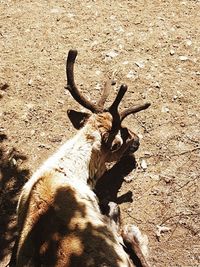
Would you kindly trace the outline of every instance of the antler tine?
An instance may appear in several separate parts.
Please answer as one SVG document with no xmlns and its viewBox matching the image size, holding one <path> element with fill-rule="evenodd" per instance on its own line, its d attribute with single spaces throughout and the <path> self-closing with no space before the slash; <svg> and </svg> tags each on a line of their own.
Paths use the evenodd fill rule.
<svg viewBox="0 0 200 267">
<path fill-rule="evenodd" d="M 150 103 L 147 103 L 140 105 L 130 108 L 129 108 L 125 110 L 120 113 L 120 117 L 121 123 L 128 115 L 133 114 L 146 109 L 151 105 Z"/>
<path fill-rule="evenodd" d="M 101 97 L 98 102 L 97 105 L 98 106 L 103 110 L 104 106 L 105 103 L 107 98 L 108 98 L 110 91 L 110 90 L 112 83 L 111 79 L 108 79 L 105 83 L 103 89 L 103 91 Z"/>
<path fill-rule="evenodd" d="M 69 50 L 68 56 L 67 59 L 66 68 L 67 82 L 67 86 L 64 88 L 68 89 L 74 99 L 81 105 L 86 108 L 90 110 L 91 112 L 96 113 L 99 111 L 98 107 L 93 104 L 86 99 L 79 91 L 75 83 L 74 78 L 74 66 L 75 60 L 77 56 L 77 50 Z"/>
<path fill-rule="evenodd" d="M 123 97 L 127 90 L 127 85 L 123 84 L 120 86 L 120 88 L 116 97 L 113 103 L 109 108 L 108 110 L 112 113 L 113 112 L 117 112 L 118 107 Z"/>
</svg>

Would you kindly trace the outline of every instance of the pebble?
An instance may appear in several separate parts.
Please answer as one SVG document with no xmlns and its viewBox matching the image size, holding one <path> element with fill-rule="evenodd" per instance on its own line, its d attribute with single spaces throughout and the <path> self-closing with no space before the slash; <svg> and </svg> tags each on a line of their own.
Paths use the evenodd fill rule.
<svg viewBox="0 0 200 267">
<path fill-rule="evenodd" d="M 179 59 L 182 61 L 187 61 L 188 59 L 188 57 L 186 56 L 179 56 Z"/>
<path fill-rule="evenodd" d="M 180 125 L 181 127 L 185 127 L 186 126 L 185 123 L 181 122 Z"/>
<path fill-rule="evenodd" d="M 120 26 L 116 27 L 115 26 L 114 31 L 116 31 L 117 33 L 121 33 L 124 32 L 124 29 Z"/>
<path fill-rule="evenodd" d="M 18 165 L 17 164 L 17 162 L 15 158 L 12 158 L 11 160 L 11 164 L 14 166 Z"/>
<path fill-rule="evenodd" d="M 31 86 L 33 82 L 33 80 L 31 78 L 28 82 L 28 85 Z"/>
<path fill-rule="evenodd" d="M 127 176 L 129 177 L 124 177 L 124 181 L 128 183 L 130 183 L 133 179 L 133 177 L 131 176 Z"/>
<path fill-rule="evenodd" d="M 186 44 L 187 46 L 191 46 L 192 45 L 192 41 L 188 39 L 187 41 L 186 39 Z"/>
<path fill-rule="evenodd" d="M 156 88 L 160 88 L 161 87 L 158 81 L 157 83 L 156 81 L 155 86 Z"/>
<path fill-rule="evenodd" d="M 116 51 L 114 50 L 112 50 L 106 53 L 106 57 L 110 58 L 111 59 L 119 55 L 120 54 Z"/>
<path fill-rule="evenodd" d="M 135 77 L 135 73 L 131 70 L 131 72 L 130 70 L 126 77 L 129 78 L 134 78 Z"/>
<path fill-rule="evenodd" d="M 174 55 L 175 54 L 175 50 L 171 49 L 170 51 L 170 55 Z"/>
<path fill-rule="evenodd" d="M 141 164 L 140 164 L 142 169 L 145 170 L 147 169 L 147 164 L 145 159 L 143 159 L 141 160 Z"/>
<path fill-rule="evenodd" d="M 31 133 L 31 136 L 35 135 L 36 131 L 35 130 L 31 130 L 30 135 Z"/>
<path fill-rule="evenodd" d="M 155 189 L 151 191 L 152 195 L 156 195 L 155 196 L 159 195 L 159 190 L 157 189 Z"/>
<path fill-rule="evenodd" d="M 169 108 L 164 106 L 165 107 L 162 107 L 161 111 L 164 113 L 169 113 L 170 109 L 169 111 Z"/>
<path fill-rule="evenodd" d="M 135 64 L 140 68 L 144 68 L 145 66 L 144 61 L 142 60 L 138 60 L 140 61 L 136 61 Z"/>
<path fill-rule="evenodd" d="M 167 232 L 171 230 L 171 228 L 169 227 L 164 226 L 160 225 L 156 225 L 157 231 L 156 229 L 156 234 L 157 238 L 160 238 L 161 234 Z"/>
</svg>

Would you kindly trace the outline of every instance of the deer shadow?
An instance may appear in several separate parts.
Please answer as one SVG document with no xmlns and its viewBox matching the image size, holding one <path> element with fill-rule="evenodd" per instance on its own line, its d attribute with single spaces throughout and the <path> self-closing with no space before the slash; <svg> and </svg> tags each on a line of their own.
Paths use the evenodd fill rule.
<svg viewBox="0 0 200 267">
<path fill-rule="evenodd" d="M 132 170 L 136 168 L 136 161 L 134 155 L 127 155 L 122 157 L 120 161 L 115 164 L 112 168 L 105 172 L 105 173 L 99 180 L 95 188 L 95 193 L 97 194 L 102 212 L 102 213 L 106 213 L 107 206 L 109 202 L 114 202 L 118 204 L 120 204 L 126 202 L 131 202 L 133 201 L 132 197 L 132 193 L 131 190 L 119 197 L 117 195 L 120 188 L 124 180 L 124 177 L 128 175 Z"/>
<path fill-rule="evenodd" d="M 136 161 L 134 156 L 133 154 L 131 155 L 126 155 L 122 157 L 120 161 L 116 163 L 113 167 L 106 172 L 97 183 L 95 190 L 95 192 L 97 195 L 99 199 L 99 203 L 100 207 L 102 213 L 109 217 L 109 212 L 110 208 L 109 206 L 109 202 L 114 202 L 118 204 L 120 204 L 126 202 L 133 202 L 132 196 L 132 192 L 130 191 L 124 194 L 119 197 L 117 195 L 120 189 L 125 177 L 126 176 L 134 169 L 136 168 Z M 129 256 L 133 263 L 135 267 L 141 267 L 143 266 L 141 260 L 136 253 L 132 248 L 130 244 L 126 243 L 124 247 L 124 249 Z"/>
<path fill-rule="evenodd" d="M 1 235 L 0 244 L 0 260 L 1 264 L 6 265 L 6 263 L 9 259 L 12 248 L 17 234 L 16 215 L 16 210 L 18 199 L 18 197 L 22 187 L 27 180 L 27 176 L 29 175 L 29 171 L 26 169 L 21 169 L 18 165 L 19 162 L 28 159 L 14 148 L 8 150 L 4 146 L 3 142 L 9 138 L 4 134 L 0 134 L 0 187 L 0 214 L 1 212 L 0 221 L 0 237 Z"/>
</svg>

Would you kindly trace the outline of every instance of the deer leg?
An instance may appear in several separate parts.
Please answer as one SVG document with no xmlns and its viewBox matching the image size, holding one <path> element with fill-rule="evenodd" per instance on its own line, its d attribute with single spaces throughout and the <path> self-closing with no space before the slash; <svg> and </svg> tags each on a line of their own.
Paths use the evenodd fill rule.
<svg viewBox="0 0 200 267">
<path fill-rule="evenodd" d="M 146 235 L 142 235 L 138 227 L 134 225 L 125 225 L 122 230 L 122 236 L 125 246 L 126 246 L 125 249 L 127 253 L 135 264 L 136 266 L 141 267 L 149 267 L 149 263 L 148 265 L 146 258 L 148 253 L 148 247 L 147 249 L 148 241 L 147 237 Z"/>
</svg>

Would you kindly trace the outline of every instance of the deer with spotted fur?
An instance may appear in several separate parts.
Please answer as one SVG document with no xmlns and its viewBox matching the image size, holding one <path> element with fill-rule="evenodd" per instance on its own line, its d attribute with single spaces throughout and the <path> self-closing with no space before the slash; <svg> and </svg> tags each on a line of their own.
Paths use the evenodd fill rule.
<svg viewBox="0 0 200 267">
<path fill-rule="evenodd" d="M 101 214 L 96 196 L 92 189 L 105 171 L 107 162 L 119 160 L 128 151 L 137 151 L 139 144 L 139 137 L 127 128 L 122 126 L 122 121 L 129 115 L 145 109 L 150 105 L 147 103 L 118 112 L 118 107 L 127 89 L 127 85 L 121 85 L 116 97 L 112 104 L 109 108 L 103 108 L 109 93 L 109 88 L 108 84 L 104 87 L 102 95 L 97 104 L 88 101 L 79 91 L 74 80 L 74 64 L 77 54 L 77 50 L 69 50 L 66 67 L 67 81 L 67 88 L 75 100 L 82 106 L 91 111 L 90 113 L 68 110 L 67 114 L 73 125 L 78 131 L 76 135 L 61 146 L 56 153 L 49 158 L 33 175 L 24 186 L 19 199 L 17 211 L 18 221 L 18 239 L 15 246 L 14 259 L 16 267 L 29 266 L 38 266 L 79 267 L 83 266 L 88 267 L 122 267 L 133 266 L 129 256 L 124 249 L 123 239 L 131 245 L 132 249 L 136 249 L 137 256 L 142 258 L 143 266 L 147 266 L 140 244 L 140 237 L 136 238 L 131 228 L 124 228 L 120 234 L 112 214 L 108 217 Z"/>
</svg>

